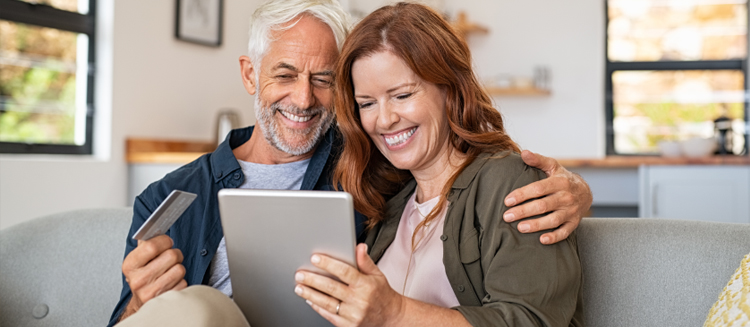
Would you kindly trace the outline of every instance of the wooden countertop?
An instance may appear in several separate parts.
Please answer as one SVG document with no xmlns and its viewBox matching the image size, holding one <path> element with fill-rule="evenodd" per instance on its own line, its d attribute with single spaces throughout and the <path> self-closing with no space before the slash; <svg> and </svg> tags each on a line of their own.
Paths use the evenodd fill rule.
<svg viewBox="0 0 750 327">
<path fill-rule="evenodd" d="M 126 161 L 129 163 L 147 163 L 170 164 L 186 164 L 196 159 L 206 153 L 213 151 L 217 146 L 212 142 L 196 141 L 158 140 L 151 139 L 129 138 L 126 141 Z"/>
<path fill-rule="evenodd" d="M 216 145 L 212 142 L 203 141 L 165 140 L 138 138 L 127 138 L 126 143 L 126 162 L 131 163 L 143 163 L 186 164 L 215 149 Z M 700 158 L 691 158 L 683 157 L 671 158 L 656 156 L 608 156 L 604 158 L 581 158 L 557 159 L 563 166 L 571 168 L 582 168 L 586 167 L 601 168 L 633 168 L 642 165 L 750 165 L 750 156 L 716 156 Z"/>
<path fill-rule="evenodd" d="M 587 167 L 598 168 L 626 168 L 637 167 L 641 165 L 750 165 L 750 157 L 746 156 L 716 156 L 696 158 L 680 157 L 642 156 L 608 156 L 604 158 L 564 159 L 557 159 L 563 166 L 571 168 L 583 168 Z"/>
</svg>

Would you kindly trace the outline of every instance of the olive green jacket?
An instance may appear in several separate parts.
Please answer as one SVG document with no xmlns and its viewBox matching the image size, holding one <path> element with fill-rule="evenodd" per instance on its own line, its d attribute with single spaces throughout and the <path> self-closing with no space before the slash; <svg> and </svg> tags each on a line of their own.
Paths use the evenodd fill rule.
<svg viewBox="0 0 750 327">
<path fill-rule="evenodd" d="M 525 165 L 519 155 L 506 153 L 482 155 L 469 165 L 455 181 L 448 197 L 449 204 L 442 235 L 443 245 L 443 261 L 447 276 L 460 304 L 456 309 L 474 326 L 582 326 L 581 294 L 582 278 L 575 232 L 565 240 L 553 245 L 542 245 L 539 240 L 541 233 L 521 234 L 517 229 L 517 222 L 509 224 L 503 221 L 502 216 L 507 209 L 503 200 L 512 190 L 544 178 L 545 173 Z M 366 242 L 370 250 L 370 255 L 376 263 L 394 240 L 403 210 L 417 184 L 412 179 L 404 189 L 387 202 L 385 220 L 368 232 Z"/>
</svg>

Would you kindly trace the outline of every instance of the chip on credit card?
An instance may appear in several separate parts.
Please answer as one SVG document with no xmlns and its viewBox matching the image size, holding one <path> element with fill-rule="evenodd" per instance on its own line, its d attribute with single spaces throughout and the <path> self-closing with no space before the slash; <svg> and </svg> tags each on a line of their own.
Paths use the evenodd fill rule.
<svg viewBox="0 0 750 327">
<path fill-rule="evenodd" d="M 165 233 L 190 205 L 197 196 L 196 194 L 177 190 L 173 190 L 161 204 L 157 208 L 132 237 L 136 240 L 147 240 Z"/>
</svg>

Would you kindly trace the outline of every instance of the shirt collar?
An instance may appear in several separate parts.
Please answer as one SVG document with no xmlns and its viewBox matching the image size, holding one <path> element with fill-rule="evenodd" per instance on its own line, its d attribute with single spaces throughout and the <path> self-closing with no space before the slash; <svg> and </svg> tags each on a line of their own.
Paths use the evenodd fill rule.
<svg viewBox="0 0 750 327">
<path fill-rule="evenodd" d="M 467 189 L 471 183 L 487 160 L 493 155 L 504 156 L 508 154 L 507 152 L 500 152 L 496 154 L 490 153 L 482 153 L 475 159 L 461 172 L 452 185 L 452 189 Z M 389 202 L 390 206 L 399 207 L 397 208 L 403 207 L 413 192 L 417 185 L 415 180 L 413 178 L 406 183 L 403 189 L 394 196 L 393 196 Z"/>
<path fill-rule="evenodd" d="M 232 151 L 249 140 L 255 127 L 253 125 L 248 127 L 232 130 L 229 135 L 216 149 L 210 159 L 214 181 L 217 182 L 236 171 L 242 169 Z M 335 127 L 332 126 L 322 138 L 315 151 L 308 166 L 301 189 L 312 189 L 315 185 L 325 166 L 332 151 L 335 139 Z"/>
</svg>

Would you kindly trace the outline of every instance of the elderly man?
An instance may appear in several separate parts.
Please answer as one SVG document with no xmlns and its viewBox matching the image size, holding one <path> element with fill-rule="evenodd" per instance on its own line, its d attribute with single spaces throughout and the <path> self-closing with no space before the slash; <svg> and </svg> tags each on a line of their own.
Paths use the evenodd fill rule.
<svg viewBox="0 0 750 327">
<path fill-rule="evenodd" d="M 333 190 L 329 174 L 336 156 L 337 130 L 333 127 L 332 102 L 333 69 L 340 49 L 348 30 L 347 16 L 335 0 L 271 0 L 254 13 L 250 32 L 249 55 L 240 57 L 241 76 L 247 92 L 256 96 L 255 111 L 258 125 L 232 131 L 228 137 L 213 153 L 207 154 L 169 174 L 149 187 L 135 199 L 133 220 L 127 241 L 126 254 L 122 267 L 124 277 L 121 298 L 112 315 L 110 326 L 137 312 L 132 321 L 155 321 L 153 315 L 143 318 L 141 307 L 162 298 L 156 296 L 171 290 L 181 290 L 191 285 L 208 285 L 230 296 L 232 291 L 216 195 L 221 188 L 252 188 L 306 190 Z M 545 170 L 550 177 L 513 192 L 505 201 L 510 206 L 535 198 L 544 197 L 511 209 L 504 219 L 511 221 L 549 212 L 545 217 L 519 224 L 522 233 L 557 228 L 542 236 L 541 242 L 553 243 L 565 238 L 576 228 L 582 214 L 591 204 L 590 191 L 583 180 L 563 168 L 555 160 L 525 152 L 523 158 L 527 163 Z M 195 193 L 199 196 L 167 234 L 137 244 L 131 236 L 174 188 Z M 358 234 L 362 232 L 363 217 L 357 215 Z M 161 310 L 161 315 L 173 322 L 176 317 Z M 215 306 L 206 310 L 222 310 L 227 306 Z M 217 292 L 207 295 L 198 297 L 224 296 Z M 190 293 L 191 289 L 166 294 Z"/>
</svg>

